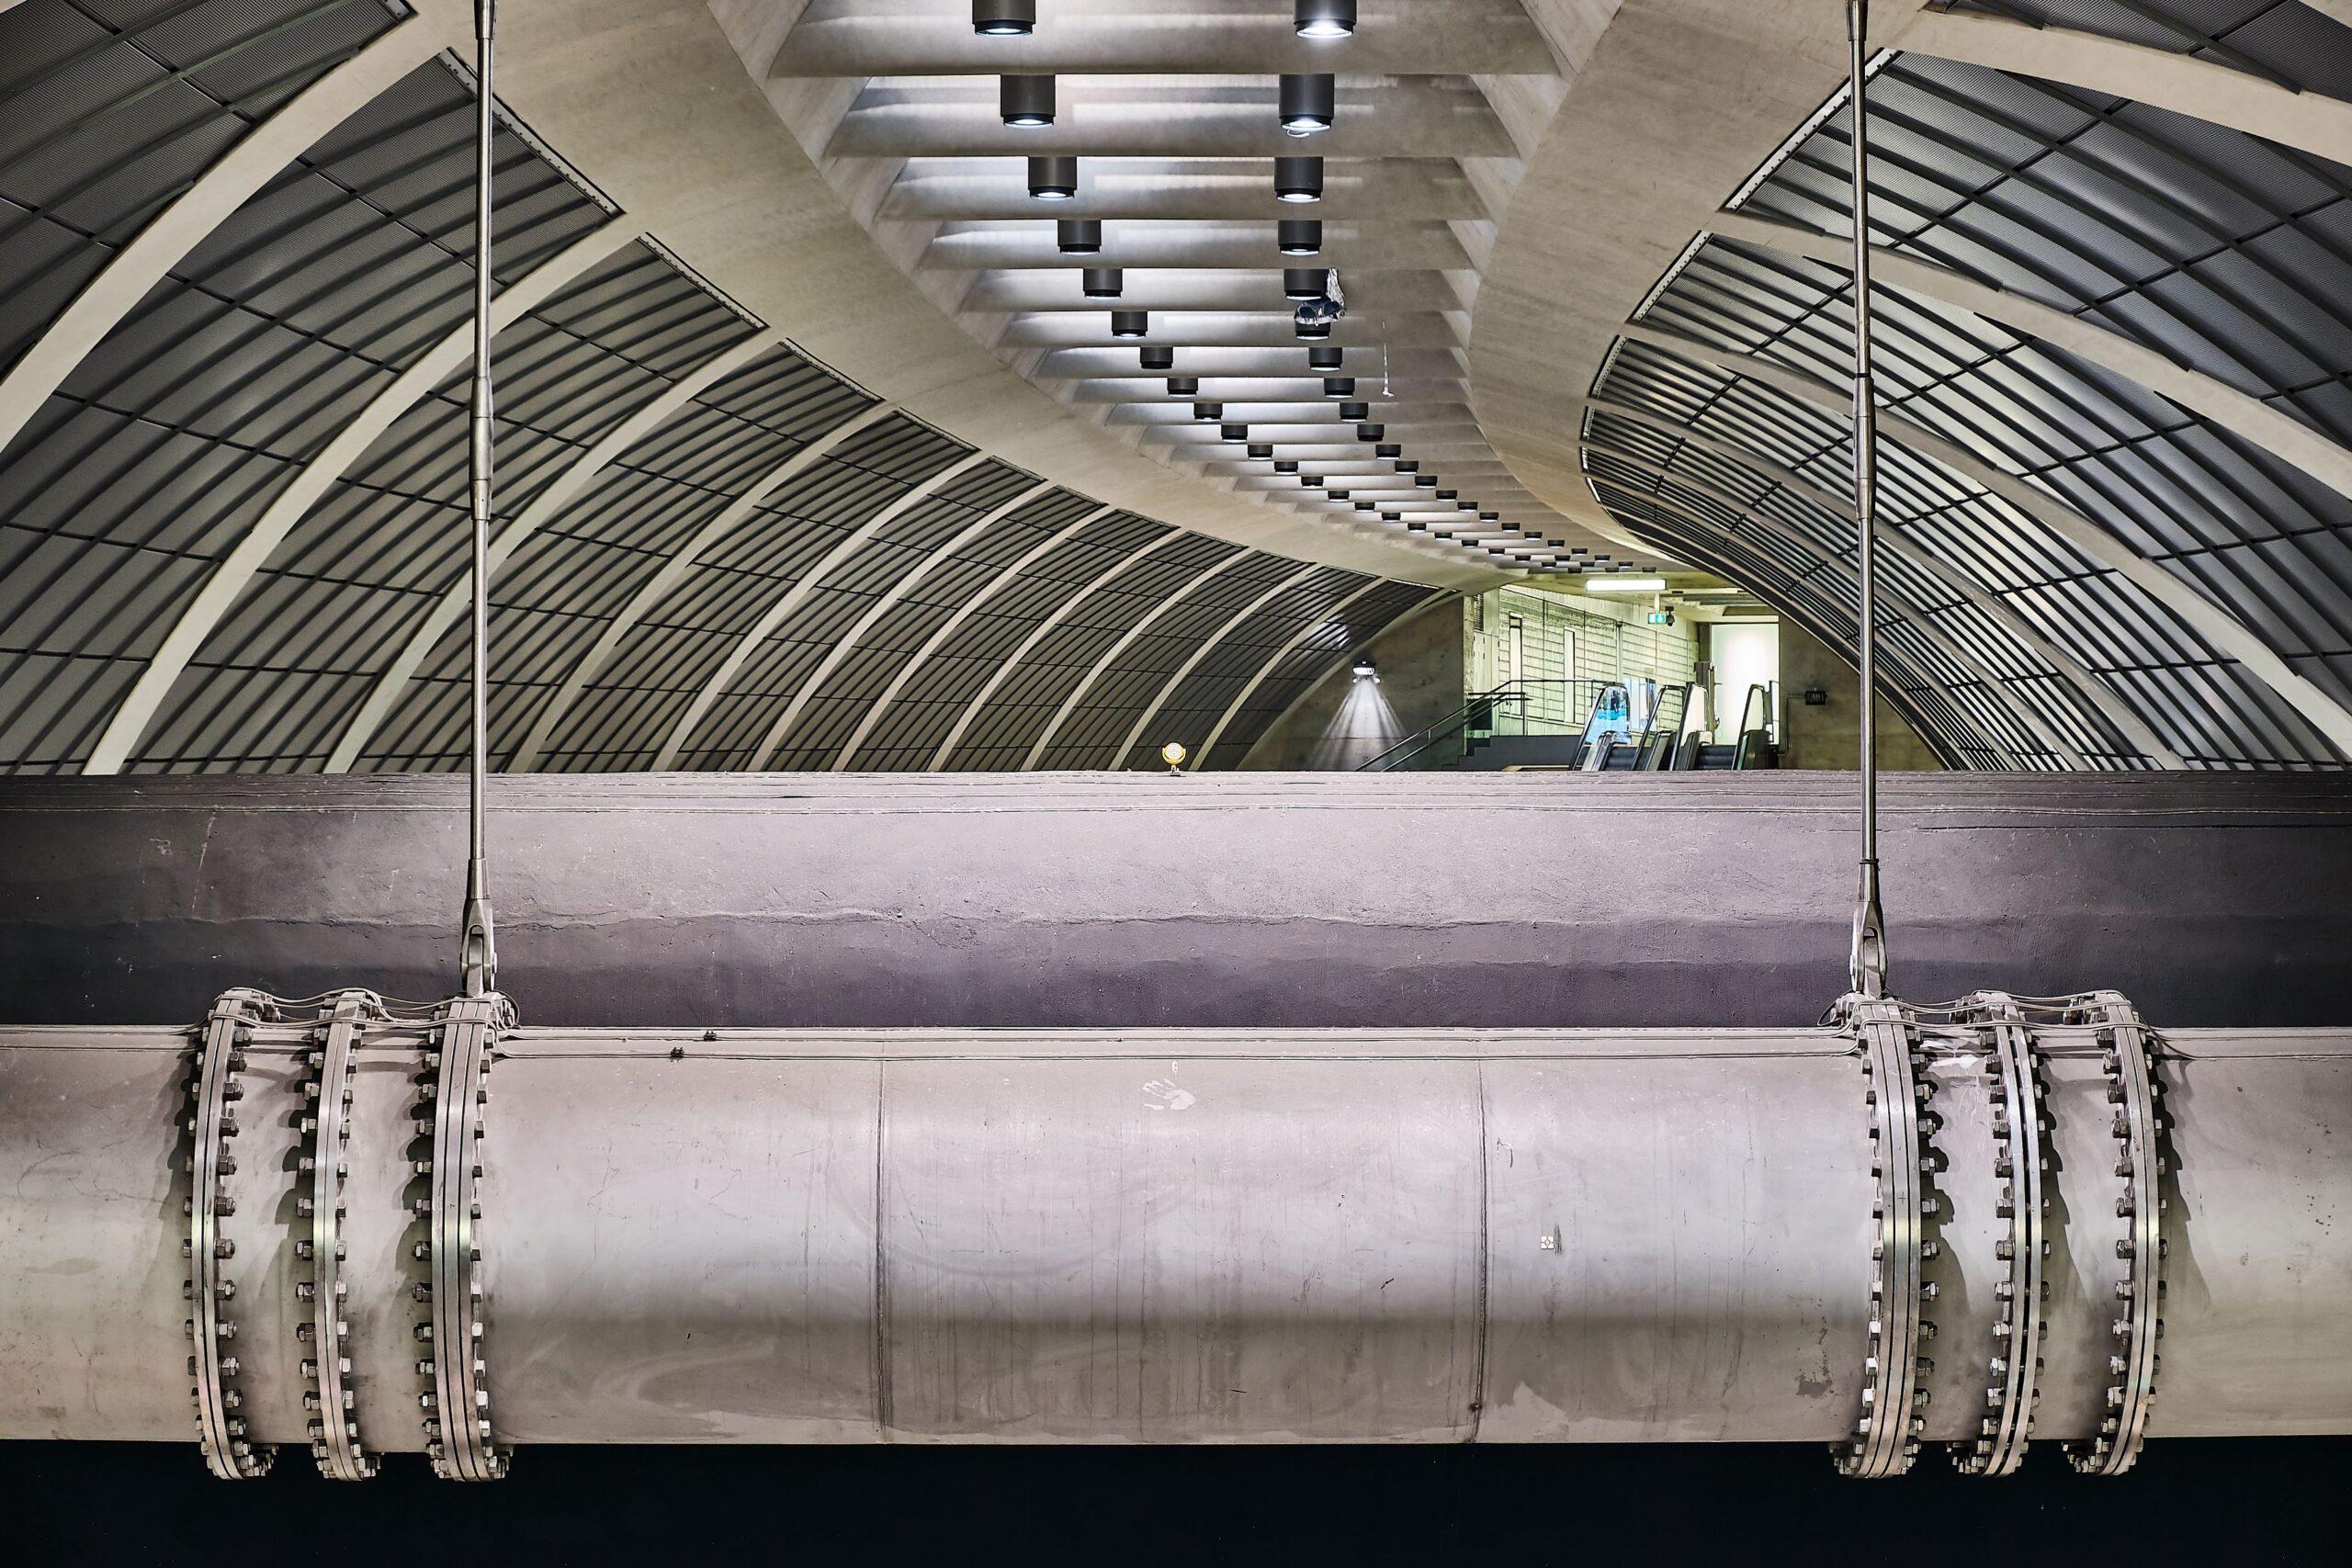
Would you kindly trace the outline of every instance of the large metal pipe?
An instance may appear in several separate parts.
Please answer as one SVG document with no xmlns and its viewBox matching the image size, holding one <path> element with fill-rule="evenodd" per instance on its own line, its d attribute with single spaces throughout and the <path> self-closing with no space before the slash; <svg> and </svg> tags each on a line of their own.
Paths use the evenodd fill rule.
<svg viewBox="0 0 2352 1568">
<path fill-rule="evenodd" d="M 1697 1439 L 1839 1441 L 1854 1434 L 1871 1325 L 1874 1185 L 1865 1077 L 1851 1037 L 1835 1031 L 1476 1032 L 594 1032 L 526 1026 L 502 1043 L 491 1073 L 479 1198 L 484 1373 L 500 1443 L 1070 1440 L 1603 1441 Z M 192 1041 L 186 1029 L 0 1029 L 0 1437 L 193 1441 L 181 1259 Z M 2164 1338 L 2154 1436 L 2352 1431 L 2352 1031 L 2174 1031 L 2155 1059 L 2166 1092 Z M 319 1008 L 251 1031 L 221 1231 L 243 1421 L 254 1444 L 306 1445 L 305 1323 L 344 1321 L 354 1429 L 372 1453 L 420 1449 L 421 1320 L 416 1123 L 425 1023 L 376 1022 L 356 1043 L 342 1190 L 343 1300 L 302 1302 L 316 1216 L 302 1215 Z M 2050 1023 L 2033 1036 L 2049 1122 L 2048 1292 L 2036 1441 L 2086 1438 L 2107 1414 L 2119 1272 L 2117 1110 L 2091 1028 Z M 1940 1025 L 1923 1036 L 1935 1195 L 1924 1438 L 1968 1443 L 1984 1420 L 2007 1280 L 1990 1036 Z"/>
<path fill-rule="evenodd" d="M 501 960 L 528 1015 L 584 1025 L 1095 1026 L 1799 1026 L 1843 989 L 1853 887 L 1850 775 L 1674 774 L 495 777 Z M 2352 1023 L 2352 781 L 2338 776 L 1897 775 L 1883 781 L 1883 855 L 1903 933 L 1903 991 L 1951 997 L 1995 980 L 2041 995 L 2112 986 L 2169 1026 Z M 232 985 L 304 995 L 363 976 L 387 994 L 434 998 L 448 987 L 448 872 L 468 858 L 465 781 L 457 777 L 0 780 L 0 1021 L 175 1023 Z"/>
</svg>

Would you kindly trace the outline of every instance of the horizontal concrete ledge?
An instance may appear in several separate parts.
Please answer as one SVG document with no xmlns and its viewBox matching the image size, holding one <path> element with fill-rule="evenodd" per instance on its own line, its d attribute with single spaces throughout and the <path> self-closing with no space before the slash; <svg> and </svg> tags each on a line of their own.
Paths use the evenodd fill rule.
<svg viewBox="0 0 2352 1568">
<path fill-rule="evenodd" d="M 531 1017 L 596 1028 L 668 1024 L 860 1027 L 1771 1027 L 1810 1023 L 1843 988 L 1855 851 L 1854 779 L 1838 774 L 1370 776 L 1366 775 L 541 775 L 492 780 L 491 851 L 505 986 Z M 2036 995 L 2114 987 L 2166 1026 L 2352 1024 L 2352 783 L 2326 776 L 2182 775 L 1888 778 L 1883 847 L 1896 987 L 1923 1000 L 1992 986 Z M 429 998 L 449 987 L 465 831 L 460 777 L 13 779 L 1 787 L 0 1021 L 184 1023 L 232 984 L 300 996 L 362 976 L 389 994 Z"/>
</svg>

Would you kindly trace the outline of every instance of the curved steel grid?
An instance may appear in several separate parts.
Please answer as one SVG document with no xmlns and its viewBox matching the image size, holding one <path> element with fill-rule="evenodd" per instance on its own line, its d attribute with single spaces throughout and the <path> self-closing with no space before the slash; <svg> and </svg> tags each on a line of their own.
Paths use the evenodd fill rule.
<svg viewBox="0 0 2352 1568">
<path fill-rule="evenodd" d="M 2293 0 L 1936 0 L 1942 9 L 1979 12 L 2103 35 L 2171 52 L 2187 53 L 2294 88 L 2352 100 L 2352 29 Z"/>
<path fill-rule="evenodd" d="M 773 766 L 831 766 L 870 713 L 858 766 L 924 767 L 1014 651 L 1037 653 L 1037 668 L 1003 671 L 969 728 L 1016 760 L 1058 697 L 1102 649 L 1156 616 L 1139 658 L 1180 660 L 1200 651 L 1200 616 L 1161 616 L 1167 583 L 1129 564 L 1156 539 L 1170 568 L 1234 558 L 1239 581 L 1301 568 L 1047 491 L 1024 475 L 901 414 L 781 342 L 744 357 L 764 328 L 648 241 L 616 229 L 611 253 L 552 288 L 498 333 L 502 539 L 514 541 L 494 585 L 493 751 L 510 757 L 567 682 L 579 699 L 550 718 L 538 762 L 567 770 L 649 767 L 732 651 L 744 657 L 685 741 L 684 766 L 741 766 L 778 714 L 806 696 Z M 128 756 L 141 771 L 316 770 L 345 746 L 367 769 L 440 769 L 461 760 L 461 637 L 417 640 L 458 575 L 465 485 L 464 371 L 402 405 L 387 391 L 462 331 L 471 290 L 471 77 L 446 56 L 363 104 L 213 229 L 83 361 L 0 461 L 0 765 L 49 772 L 78 768 L 147 660 L 240 540 L 277 543 L 186 664 Z M 0 90 L 0 364 L 18 356 L 106 259 L 256 124 L 406 15 L 398 0 L 195 0 L 101 8 L 74 0 L 28 0 L 0 16 L 13 70 Z M 501 280 L 509 286 L 616 215 L 613 206 L 509 120 L 496 148 Z M 325 492 L 282 536 L 254 525 L 304 470 Z M 1127 688 L 1124 659 L 1070 727 L 1090 747 Z M 312 463 L 368 409 L 391 422 L 356 458 Z M 981 599 L 911 682 L 898 678 L 949 615 Z M 790 613 L 748 648 L 746 632 L 807 578 Z M 1244 747 L 1270 715 L 1251 710 L 1230 731 Z M 415 639 L 413 674 L 392 653 Z"/>
<path fill-rule="evenodd" d="M 1949 62 L 1897 55 L 1872 84 L 1873 238 L 1878 244 L 2072 313 L 2262 401 L 2341 445 L 2352 439 L 2352 395 L 2343 384 L 2352 342 L 2352 170 L 2146 106 Z M 1932 428 L 1965 426 L 2001 443 L 2000 459 L 2227 606 L 2316 685 L 2340 702 L 2352 693 L 2352 526 L 2345 496 L 2161 398 L 2055 349 L 1950 313 L 1938 325 L 1962 334 L 1949 385 L 1920 393 L 1939 411 L 1906 410 Z M 1826 233 L 1851 233 L 1843 185 L 1851 117 L 1841 110 L 1801 141 L 1741 207 Z M 1774 263 L 1773 292 L 1810 293 L 1833 317 L 1849 304 L 1826 281 L 1835 270 Z M 2326 747 L 2279 761 L 2337 761 Z"/>
<path fill-rule="evenodd" d="M 1199 766 L 1211 769 L 1238 766 L 1266 728 L 1288 711 L 1340 661 L 1371 642 L 1381 630 L 1439 595 L 1411 584 L 1381 583 L 1356 600 L 1344 600 L 1302 631 L 1295 645 L 1281 653 L 1235 708 L 1233 719 L 1204 756 L 1194 746 Z"/>
<path fill-rule="evenodd" d="M 79 0 L 24 0 L 0 13 L 0 371 L 15 364 L 28 344 L 107 262 L 211 164 L 281 105 L 390 28 L 408 9 L 395 0 L 255 0 L 232 6 L 167 0 L 103 6 Z"/>
<path fill-rule="evenodd" d="M 469 286 L 470 93 L 447 69 L 428 63 L 362 110 L 214 229 L 78 367 L 0 459 L 0 683 L 28 694 L 0 741 L 20 767 L 55 769 L 77 764 L 177 608 L 308 458 L 465 314 Z M 594 197 L 510 133 L 497 147 L 503 199 L 513 203 L 507 264 L 516 274 L 604 219 Z"/>
</svg>

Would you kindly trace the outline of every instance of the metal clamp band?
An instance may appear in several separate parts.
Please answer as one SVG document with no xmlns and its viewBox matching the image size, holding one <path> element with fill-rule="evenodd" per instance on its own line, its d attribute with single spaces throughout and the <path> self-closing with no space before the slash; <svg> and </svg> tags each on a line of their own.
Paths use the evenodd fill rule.
<svg viewBox="0 0 2352 1568">
<path fill-rule="evenodd" d="M 2108 1366 L 2115 1381 L 2106 1389 L 2106 1410 L 2098 1437 L 2066 1449 L 2077 1472 L 2113 1476 L 2130 1470 L 2143 1445 L 2160 1362 L 2155 1347 L 2162 1337 L 2163 1262 L 2166 1252 L 2162 1223 L 2167 1205 L 2160 1187 L 2166 1167 L 2158 1143 L 2162 1133 L 2161 1096 L 2149 1034 L 2132 1004 L 2118 993 L 2101 990 L 2078 998 L 2077 1019 L 2097 1026 L 2118 1149 L 2115 1174 L 2124 1181 L 2115 1212 L 2125 1224 L 2115 1251 L 2124 1266 L 2115 1292 L 2118 1311 L 2110 1328 L 2116 1343 Z"/>
<path fill-rule="evenodd" d="M 2036 1065 L 2033 1030 L 2015 999 L 2004 992 L 1979 992 L 1959 1004 L 1962 1014 L 1974 1024 L 1985 1052 L 1997 1186 L 1996 1216 L 2007 1221 L 2007 1233 L 1996 1243 L 1996 1258 L 2006 1264 L 2006 1277 L 1996 1283 L 1996 1316 L 1985 1413 L 1976 1439 L 1951 1445 L 1954 1464 L 1963 1473 L 1994 1476 L 2013 1473 L 2023 1461 L 2033 1424 L 2047 1322 L 2048 1114 Z"/>
<path fill-rule="evenodd" d="M 298 1325 L 296 1334 L 310 1348 L 300 1369 L 311 1386 L 305 1394 L 312 1456 L 329 1479 L 359 1480 L 374 1476 L 379 1464 L 360 1445 L 348 1353 L 349 1324 L 344 1317 L 346 1286 L 341 1273 L 346 1248 L 341 1236 L 354 1054 L 368 1022 L 386 1018 L 384 1002 L 370 991 L 353 989 L 335 995 L 314 1032 L 304 1089 L 311 1106 L 300 1123 L 307 1141 L 300 1168 L 307 1181 L 297 1201 L 298 1219 L 308 1220 L 308 1236 L 296 1242 L 297 1258 L 311 1262 L 311 1279 L 297 1285 L 298 1297 L 312 1306 L 311 1318 Z"/>
<path fill-rule="evenodd" d="M 183 1208 L 189 1226 L 181 1252 L 191 1267 L 183 1291 L 193 1311 L 185 1326 L 192 1346 L 187 1360 L 201 1450 L 211 1472 L 226 1480 L 258 1476 L 268 1470 L 275 1450 L 248 1443 L 236 1383 L 240 1361 L 229 1348 L 237 1329 L 228 1307 L 235 1290 L 220 1266 L 234 1255 L 234 1243 L 221 1232 L 220 1221 L 235 1211 L 224 1179 L 236 1171 L 232 1145 L 239 1132 L 232 1106 L 243 1095 L 241 1077 L 253 1024 L 275 1014 L 272 998 L 242 987 L 221 994 L 208 1017 L 195 1058 L 190 1088 L 191 1111 L 185 1125 L 193 1141 L 187 1166 L 192 1183 Z"/>
<path fill-rule="evenodd" d="M 503 1478 L 511 1455 L 493 1442 L 483 1344 L 479 1182 L 482 1170 L 482 1109 L 489 1098 L 487 1081 L 496 1041 L 514 1021 L 513 1009 L 505 998 L 493 993 L 447 1001 L 437 1015 L 431 1046 L 424 1054 L 426 1103 L 419 1131 L 431 1138 L 431 1158 L 419 1161 L 419 1174 L 430 1177 L 430 1193 L 417 1204 L 430 1229 L 419 1253 L 429 1265 L 428 1281 L 417 1290 L 431 1304 L 431 1317 L 417 1329 L 432 1354 L 418 1366 L 429 1385 L 421 1398 L 428 1455 L 442 1478 L 472 1481 Z"/>
<path fill-rule="evenodd" d="M 1932 1367 L 1920 1354 L 1920 1345 L 1935 1332 L 1922 1312 L 1937 1288 L 1924 1278 L 1924 1265 L 1937 1245 L 1925 1235 L 1926 1221 L 1937 1206 L 1926 1190 L 1933 1163 L 1928 1134 L 1933 1123 L 1921 1109 L 1932 1092 L 1917 1052 L 1918 1037 L 1906 1009 L 1898 1001 L 1851 995 L 1840 1006 L 1844 1019 L 1860 1044 L 1872 1116 L 1872 1173 L 1877 1184 L 1869 1348 L 1855 1438 L 1833 1447 L 1840 1473 L 1870 1479 L 1904 1473 L 1917 1455 L 1928 1394 L 1920 1379 Z"/>
</svg>

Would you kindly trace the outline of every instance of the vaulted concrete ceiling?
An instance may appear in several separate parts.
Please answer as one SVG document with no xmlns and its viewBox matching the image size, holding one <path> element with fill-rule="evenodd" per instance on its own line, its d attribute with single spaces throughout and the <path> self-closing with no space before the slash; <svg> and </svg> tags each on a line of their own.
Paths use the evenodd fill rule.
<svg viewBox="0 0 2352 1568">
<path fill-rule="evenodd" d="M 1606 5 L 1483 0 L 1370 0 L 1348 39 L 1300 39 L 1289 0 L 1102 0 L 1045 6 L 1030 37 L 977 37 L 968 0 L 815 0 L 784 4 L 721 3 L 745 62 L 824 176 L 893 260 L 975 339 L 1077 413 L 1185 473 L 1344 529 L 1436 539 L 1463 555 L 1538 570 L 1657 564 L 1571 523 L 1525 488 L 1484 441 L 1469 400 L 1464 350 L 1486 264 L 1531 150 L 1566 91 L 1567 64 Z M 1284 288 L 1284 269 L 1337 270 L 1348 310 L 1323 345 L 1343 356 L 1339 368 L 1311 366 Z M 1319 134 L 1285 135 L 1277 109 L 1283 73 L 1331 76 L 1337 114 Z M 1014 127 L 1000 112 L 1002 78 L 1043 75 L 1055 82 L 1052 123 Z M 1076 199 L 1050 203 L 1032 197 L 1026 159 L 1067 155 L 1080 161 Z M 1275 199 L 1272 159 L 1320 157 L 1322 199 L 1295 205 Z M 1100 252 L 1074 254 L 1057 245 L 1057 220 L 1101 221 Z M 1319 223 L 1318 249 L 1285 256 L 1275 243 L 1283 218 Z M 1148 337 L 1113 337 L 1112 310 L 1148 311 Z M 1084 292 L 1087 267 L 1118 269 L 1116 297 Z M 1173 350 L 1173 369 L 1144 366 L 1144 347 Z"/>
</svg>

